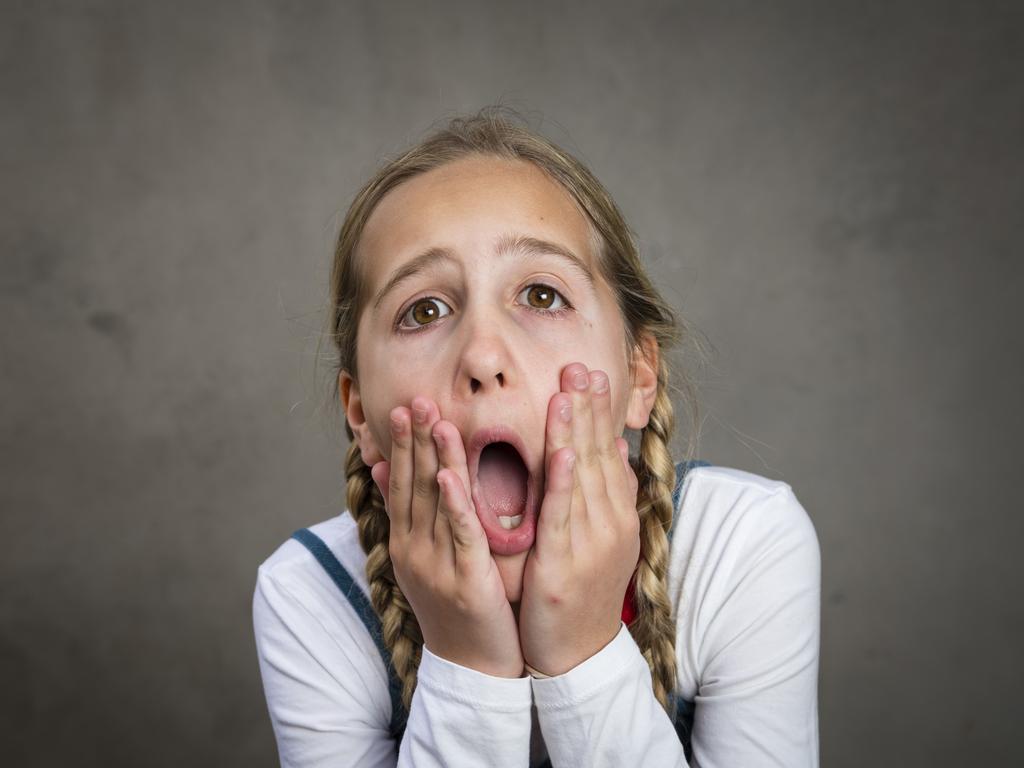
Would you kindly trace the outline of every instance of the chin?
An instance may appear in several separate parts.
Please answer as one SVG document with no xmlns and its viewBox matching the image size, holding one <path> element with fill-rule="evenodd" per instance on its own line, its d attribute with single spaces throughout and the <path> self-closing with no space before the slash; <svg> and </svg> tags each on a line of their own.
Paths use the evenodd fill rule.
<svg viewBox="0 0 1024 768">
<path fill-rule="evenodd" d="M 511 604 L 520 603 L 522 595 L 523 579 L 526 561 L 530 550 L 513 555 L 492 554 L 505 588 L 506 597 Z"/>
</svg>

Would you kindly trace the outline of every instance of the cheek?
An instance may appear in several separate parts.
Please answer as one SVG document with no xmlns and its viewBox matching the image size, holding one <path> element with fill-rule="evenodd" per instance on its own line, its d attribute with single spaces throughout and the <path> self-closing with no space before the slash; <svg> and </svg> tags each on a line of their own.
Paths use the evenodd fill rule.
<svg viewBox="0 0 1024 768">
<path fill-rule="evenodd" d="M 612 381 L 611 386 L 613 387 L 611 405 L 613 422 L 617 435 L 621 435 L 625 427 L 626 415 L 628 409 L 631 392 L 629 390 L 629 383 L 627 375 L 623 375 L 618 382 Z"/>
<path fill-rule="evenodd" d="M 412 398 L 419 394 L 435 396 L 427 390 L 407 391 L 394 389 L 386 377 L 381 377 L 385 380 L 383 384 L 374 383 L 374 389 L 363 396 L 363 411 L 371 434 L 385 459 L 390 459 L 392 442 L 390 426 L 390 414 L 393 409 L 399 406 L 411 407 Z M 403 382 L 412 380 L 402 378 Z M 392 376 L 390 380 L 394 381 L 396 377 Z"/>
</svg>

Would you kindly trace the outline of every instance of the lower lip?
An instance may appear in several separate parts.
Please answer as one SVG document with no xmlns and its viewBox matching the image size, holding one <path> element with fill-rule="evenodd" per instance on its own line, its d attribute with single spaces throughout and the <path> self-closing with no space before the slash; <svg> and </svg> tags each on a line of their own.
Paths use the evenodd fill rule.
<svg viewBox="0 0 1024 768">
<path fill-rule="evenodd" d="M 517 555 L 530 549 L 534 544 L 538 511 L 536 507 L 536 494 L 532 480 L 528 477 L 526 502 L 523 511 L 523 518 L 519 526 L 513 529 L 502 528 L 495 515 L 477 513 L 492 553 L 503 555 Z M 472 492 L 473 500 L 477 510 L 485 509 L 479 487 L 474 485 Z"/>
</svg>

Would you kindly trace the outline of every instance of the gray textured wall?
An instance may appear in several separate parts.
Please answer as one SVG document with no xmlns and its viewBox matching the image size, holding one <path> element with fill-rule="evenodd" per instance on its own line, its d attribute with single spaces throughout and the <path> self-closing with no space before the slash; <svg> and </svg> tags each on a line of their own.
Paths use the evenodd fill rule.
<svg viewBox="0 0 1024 768">
<path fill-rule="evenodd" d="M 1019 730 L 1024 612 L 1018 467 L 1022 380 L 1021 303 L 1024 190 L 1024 37 L 1019 3 L 938 3 L 448 3 L 438 12 L 419 2 L 310 3 L 3 2 L 0 23 L 0 509 L 0 732 L 4 765 L 273 765 L 276 758 L 251 636 L 250 605 L 256 567 L 292 530 L 339 511 L 344 434 L 323 405 L 327 380 L 313 368 L 337 213 L 377 163 L 445 115 L 500 100 L 543 120 L 542 129 L 585 159 L 624 206 L 657 281 L 719 351 L 704 390 L 708 413 L 701 457 L 789 481 L 815 521 L 823 551 L 822 757 L 827 766 L 1010 765 L 1024 759 Z"/>
</svg>

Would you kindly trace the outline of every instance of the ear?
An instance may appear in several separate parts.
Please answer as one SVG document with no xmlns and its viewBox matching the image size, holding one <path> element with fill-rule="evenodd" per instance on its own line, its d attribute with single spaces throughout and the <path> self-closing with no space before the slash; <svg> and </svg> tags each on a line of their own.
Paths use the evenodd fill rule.
<svg viewBox="0 0 1024 768">
<path fill-rule="evenodd" d="M 363 411 L 358 383 L 347 371 L 342 370 L 339 375 L 339 390 L 348 423 L 354 435 L 354 442 L 359 446 L 363 462 L 368 466 L 372 466 L 384 459 L 370 430 Z"/>
<path fill-rule="evenodd" d="M 627 409 L 625 427 L 638 430 L 647 426 L 657 393 L 659 362 L 659 348 L 656 340 L 649 332 L 641 336 L 640 343 L 633 350 L 634 381 Z"/>
</svg>

